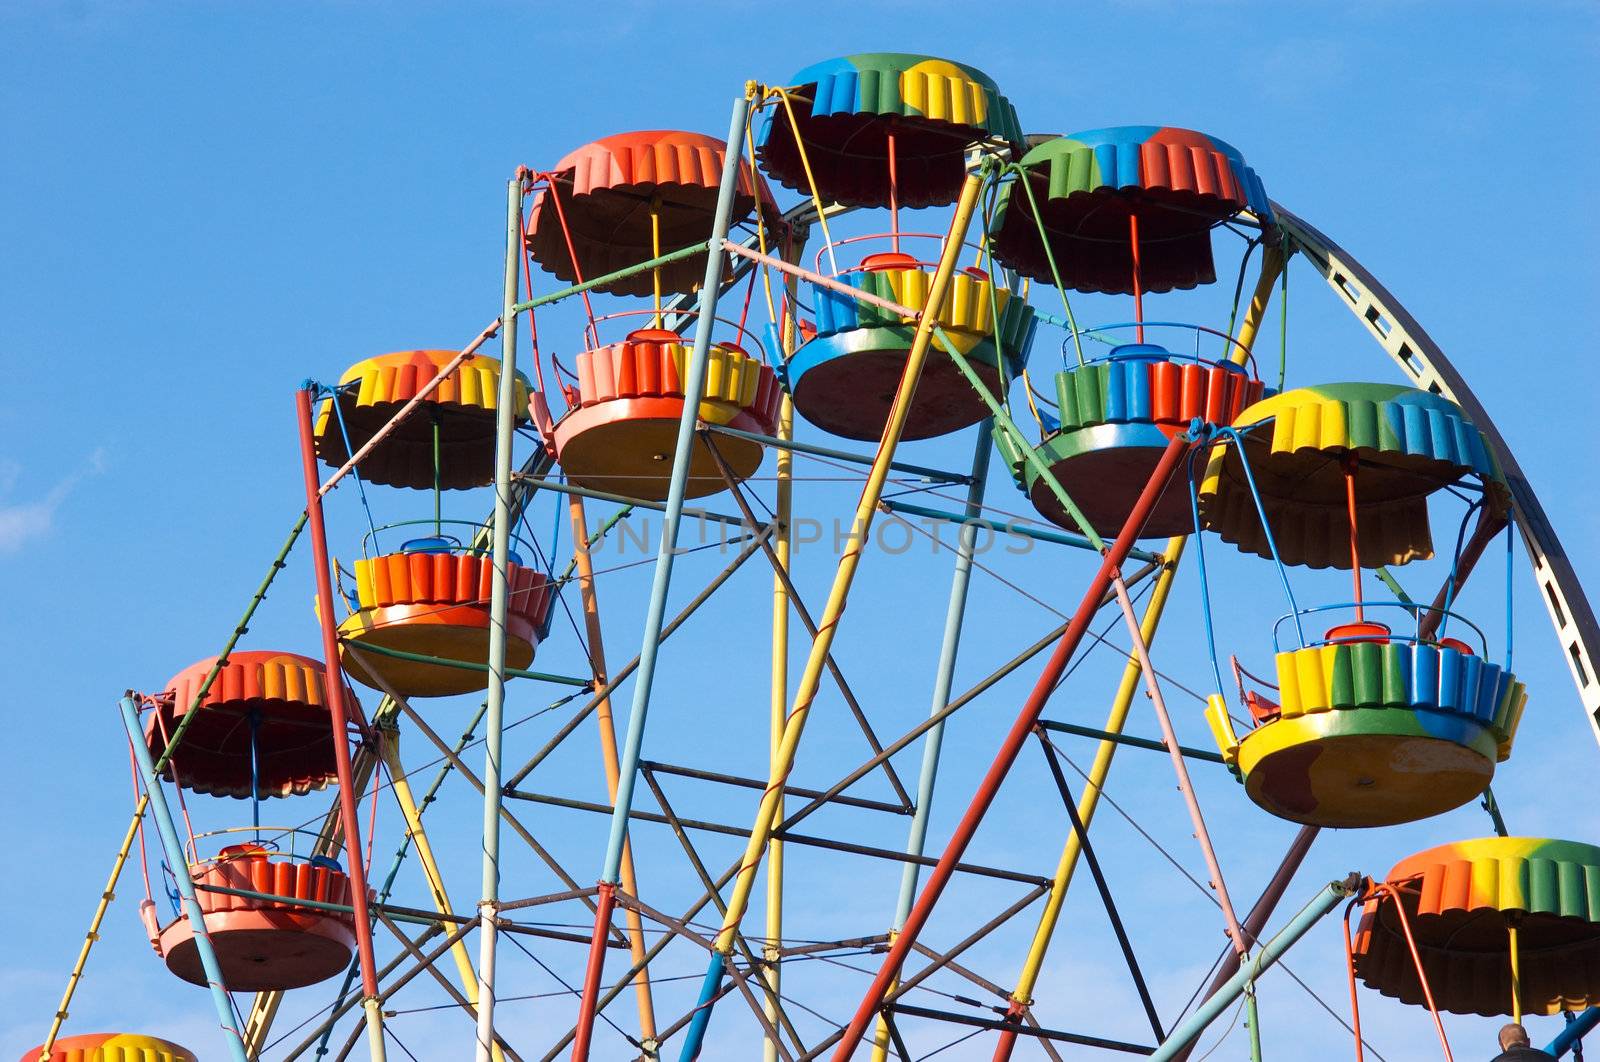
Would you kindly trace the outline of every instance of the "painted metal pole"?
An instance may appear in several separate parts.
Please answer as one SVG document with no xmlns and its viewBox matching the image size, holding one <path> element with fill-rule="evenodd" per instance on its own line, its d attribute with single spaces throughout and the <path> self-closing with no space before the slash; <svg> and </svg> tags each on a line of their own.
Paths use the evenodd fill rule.
<svg viewBox="0 0 1600 1062">
<path fill-rule="evenodd" d="M 628 266 L 515 304 L 513 308 L 517 313 L 555 303 L 616 282 L 707 251 L 710 247 L 710 241 L 702 241 Z"/>
<path fill-rule="evenodd" d="M 957 554 L 947 608 L 947 616 L 933 690 L 931 714 L 939 714 L 949 703 L 957 658 L 979 525 L 973 522 L 981 517 L 983 497 L 992 448 L 993 420 L 985 419 L 978 428 L 964 509 L 965 519 L 958 537 Z M 930 729 L 925 736 L 912 821 L 909 828 L 905 850 L 910 856 L 923 856 L 941 754 L 944 725 L 943 720 Z M 904 867 L 890 938 L 901 929 L 914 901 L 921 868 L 920 863 L 908 862 Z M 886 1060 L 892 1032 L 886 1019 L 880 1017 L 875 1036 L 873 1057 L 876 1062 Z"/>
<path fill-rule="evenodd" d="M 495 495 L 491 550 L 493 569 L 491 585 L 487 663 L 489 667 L 485 720 L 485 765 L 483 777 L 482 880 L 479 905 L 479 991 L 475 1056 L 476 1062 L 491 1062 L 494 1033 L 495 980 L 500 870 L 499 857 L 502 792 L 502 751 L 506 674 L 509 545 L 512 498 L 512 453 L 517 415 L 515 396 L 517 334 L 515 309 L 522 257 L 522 205 L 523 177 L 519 174 L 507 183 L 507 242 L 504 278 L 499 391 L 497 398 L 494 483 Z"/>
<path fill-rule="evenodd" d="M 1229 360 L 1241 365 L 1247 360 L 1245 353 L 1252 350 L 1274 291 L 1286 265 L 1286 260 L 1282 247 L 1270 242 L 1263 245 L 1263 254 L 1257 281 L 1237 338 L 1237 345 L 1230 344 Z"/>
<path fill-rule="evenodd" d="M 1521 1025 L 1522 1019 L 1520 954 L 1518 916 L 1512 913 L 1507 919 L 1508 941 L 1508 948 L 1510 963 L 1511 1014 L 1513 1022 Z"/>
<path fill-rule="evenodd" d="M 1431 608 L 1425 610 L 1418 626 L 1418 639 L 1429 640 L 1434 638 L 1446 618 L 1444 613 L 1467 580 L 1488 546 L 1506 525 L 1506 516 L 1492 511 L 1490 505 L 1485 505 L 1481 510 L 1474 530 L 1456 558 L 1451 572 L 1434 597 Z"/>
<path fill-rule="evenodd" d="M 247 1051 L 254 1057 L 264 1050 L 284 994 L 283 990 L 257 992 L 245 1022 L 244 1032 Z M 337 795 L 325 815 L 310 854 L 327 856 L 337 859 L 343 847 L 341 807 Z M 352 766 L 355 793 L 359 802 L 376 772 L 378 757 L 368 744 L 358 747 Z M 354 1007 L 361 997 L 350 994 L 350 987 L 359 973 L 359 962 L 348 971 L 336 996 L 340 1000 L 350 997 L 349 1007 Z M 387 722 L 394 709 L 386 699 L 375 712 L 375 723 Z M 330 1022 L 327 1034 L 322 1036 L 318 1051 L 319 1056 L 326 1053 L 332 1026 Z M 378 972 L 379 981 L 394 968 L 392 962 Z"/>
<path fill-rule="evenodd" d="M 1245 990 L 1246 1012 L 1246 1025 L 1249 1036 L 1251 1062 L 1262 1062 L 1262 1051 L 1259 1027 L 1259 1011 L 1256 985 L 1256 981 L 1252 979 L 1246 983 Z"/>
<path fill-rule="evenodd" d="M 150 798 L 145 794 L 139 800 L 88 929 L 59 1006 L 53 1017 L 49 1031 L 41 1047 L 38 1062 L 50 1062 L 53 1046 L 68 1015 L 68 1009 L 86 966 L 93 944 L 98 941 L 100 928 L 110 904 L 115 898 L 114 891 L 138 835 Z"/>
<path fill-rule="evenodd" d="M 444 667 L 486 673 L 490 671 L 489 664 L 441 657 L 432 654 L 418 653 L 370 644 L 364 644 L 359 648 L 361 653 L 422 662 Z M 507 677 L 521 678 L 586 689 L 593 685 L 590 679 L 525 669 L 507 667 L 502 670 Z"/>
<path fill-rule="evenodd" d="M 120 702 L 121 716 L 135 755 L 166 860 L 193 932 L 193 938 L 230 1055 L 237 1062 L 249 1062 L 238 1026 L 193 884 L 186 855 L 176 829 L 168 803 L 138 719 L 137 709 L 132 695 L 125 695 Z"/>
<path fill-rule="evenodd" d="M 1265 944 L 1246 968 L 1241 969 L 1184 1021 L 1150 1057 L 1153 1062 L 1170 1062 L 1245 992 L 1261 973 L 1271 966 L 1325 914 L 1355 892 L 1359 878 L 1353 874 L 1343 881 L 1331 882 L 1278 934 Z"/>
<path fill-rule="evenodd" d="M 263 1049 L 282 996 L 281 992 L 257 992 L 245 1028 L 246 1047 L 252 1054 L 259 1054 Z M 327 1053 L 334 1023 L 340 1015 L 358 970 L 351 966 L 336 993 L 333 1013 L 321 1029 L 317 1053 L 319 1057 Z M 330 855 L 340 846 L 339 822 L 336 806 L 324 820 L 311 851 L 313 855 Z M 404 860 L 411 850 L 412 839 L 410 833 L 396 851 L 376 897 L 380 906 L 387 900 Z M 359 792 L 363 792 L 375 771 L 379 755 L 364 744 L 353 763 Z M 387 736 L 398 736 L 392 719 L 399 705 L 386 695 L 376 710 L 373 728 Z M 417 809 L 418 817 L 430 805 L 451 766 L 448 760 L 435 776 Z M 459 740 L 458 752 L 470 738 L 483 714 L 481 705 Z M 462 953 L 467 959 L 462 976 L 473 970 L 463 945 Z M 392 964 L 380 970 L 380 979 L 393 969 Z M 474 971 L 471 980 L 475 994 L 476 980 Z M 410 793 L 409 781 L 405 781 L 405 792 Z"/>
<path fill-rule="evenodd" d="M 340 818 L 346 842 L 348 873 L 356 914 L 355 925 L 370 1057 L 377 1062 L 386 1057 L 376 966 L 374 958 L 366 876 L 359 831 L 359 812 L 347 732 L 349 719 L 345 681 L 340 661 L 335 612 L 336 597 L 332 583 L 322 500 L 319 490 L 313 434 L 311 389 L 303 386 L 296 394 L 309 532 L 312 546 L 324 662 L 325 689 L 331 720 Z"/>
<path fill-rule="evenodd" d="M 1585 1035 L 1600 1024 L 1600 1007 L 1589 1007 L 1567 1024 L 1561 1032 L 1544 1047 L 1545 1052 L 1557 1058 L 1564 1056 L 1580 1043 Z"/>
<path fill-rule="evenodd" d="M 787 716 L 779 752 L 762 799 L 704 978 L 695 1016 L 686 1033 L 680 1061 L 688 1062 L 698 1057 L 739 923 L 743 917 L 757 872 L 777 821 L 773 813 L 794 760 L 849 594 L 897 445 L 904 429 L 937 324 L 937 314 L 945 302 L 983 181 L 982 173 L 969 173 L 962 187 L 938 265 L 931 280 L 925 312 L 918 316 L 916 329 L 876 455 L 858 501 L 847 546 L 837 566 L 834 582 L 818 623 L 819 629 L 796 689 L 793 707 Z"/>
<path fill-rule="evenodd" d="M 1168 751 L 1163 741 L 1125 734 L 1114 734 L 1104 729 L 1065 722 L 1059 719 L 1049 720 L 1041 719 L 1039 726 L 1044 730 L 1111 741 L 1118 745 L 1163 753 Z M 1179 748 L 1187 759 L 1219 765 L 1225 765 L 1225 758 L 1215 751 L 1186 745 Z"/>
<path fill-rule="evenodd" d="M 1116 904 L 1114 896 L 1071 796 L 1071 790 L 1061 766 L 1061 756 L 1042 727 L 1038 732 L 1039 742 L 1052 778 L 1067 814 L 1072 831 L 1081 839 L 1084 859 L 1122 956 L 1139 997 L 1140 1003 L 1157 1042 L 1165 1037 L 1160 1017 Z M 1024 1013 L 1018 1016 L 1018 1025 L 1032 1017 Z"/>
<path fill-rule="evenodd" d="M 1259 940 L 1278 903 L 1302 864 L 1320 830 L 1318 826 L 1301 826 L 1274 875 L 1244 920 L 1243 927 L 1246 937 L 1253 942 Z M 1209 998 L 1220 990 L 1239 968 L 1240 958 L 1238 951 L 1230 945 L 1219 959 L 1217 971 L 1202 998 Z M 1193 1046 L 1180 1050 L 1175 1057 L 1175 1062 L 1184 1062 Z"/>
<path fill-rule="evenodd" d="M 1049 698 L 1083 638 L 1114 577 L 1120 582 L 1120 566 L 1161 494 L 1180 467 L 1191 445 L 1181 433 L 1170 441 L 1115 541 L 1111 544 L 1068 625 L 979 786 L 902 929 L 841 1038 L 833 1057 L 838 1062 L 851 1058 L 898 975 L 905 960 L 997 794 L 1001 784 L 1029 738 Z"/>
<path fill-rule="evenodd" d="M 391 787 L 401 811 L 436 911 L 442 915 L 453 915 L 454 911 L 428 837 L 423 826 L 421 814 L 399 755 L 397 729 L 384 728 L 378 743 L 380 756 L 388 773 Z M 479 999 L 479 987 L 469 952 L 464 941 L 456 940 L 450 949 L 464 992 L 464 997 L 475 1010 Z M 503 1062 L 503 1052 L 497 1042 L 493 1047 L 493 1062 Z"/>
<path fill-rule="evenodd" d="M 776 565 L 773 577 L 771 664 L 769 680 L 769 772 L 779 756 L 788 698 L 791 603 L 788 591 L 792 546 L 794 407 L 790 393 L 782 392 L 778 422 L 774 521 L 779 527 L 772 557 Z M 783 1014 L 781 1002 L 784 910 L 785 847 L 783 841 L 775 838 L 769 847 L 764 934 L 764 987 L 763 1010 L 767 1026 L 775 1028 Z M 785 278 L 785 300 L 781 321 L 781 355 L 787 360 L 795 351 L 798 339 L 797 317 L 798 281 L 791 276 Z M 778 1062 L 780 1044 L 774 1039 L 763 1039 L 763 1062 Z M 785 248 L 785 257 L 799 256 L 803 250 L 803 238 L 791 239 Z M 779 818 L 784 806 L 780 795 Z"/>
<path fill-rule="evenodd" d="M 568 495 L 569 517 L 573 534 L 573 551 L 592 673 L 593 689 L 605 695 L 597 702 L 595 712 L 608 798 L 615 802 L 619 771 L 617 743 L 609 693 L 609 681 L 584 501 L 580 496 Z M 640 1036 L 647 1057 L 656 1057 L 658 1037 L 648 967 L 634 978 L 640 1025 Z M 631 957 L 636 964 L 642 962 L 646 949 L 642 919 L 636 909 L 624 908 Z M 639 893 L 631 849 L 625 844 L 619 882 L 631 896 Z"/>
<path fill-rule="evenodd" d="M 520 482 L 530 484 L 534 489 L 550 491 L 561 494 L 576 495 L 595 500 L 612 502 L 620 505 L 663 512 L 667 512 L 668 506 L 666 502 L 655 502 L 604 491 L 581 487 L 575 484 L 558 482 L 545 477 L 545 470 L 537 473 L 519 473 L 517 477 Z M 690 507 L 682 507 L 681 516 L 739 526 L 742 522 L 741 518 Z"/>
<path fill-rule="evenodd" d="M 758 443 L 779 450 L 819 457 L 870 467 L 873 456 L 810 443 L 803 443 L 791 438 L 769 436 L 730 427 L 726 425 L 708 424 L 705 429 L 716 434 Z M 960 484 L 966 482 L 966 478 L 942 469 L 901 461 L 890 463 L 892 471 L 942 483 Z"/>
<path fill-rule="evenodd" d="M 861 303 L 879 308 L 897 316 L 915 318 L 917 311 L 894 301 L 871 293 L 836 279 L 743 246 L 730 243 L 726 248 L 731 252 L 742 256 L 760 265 L 765 265 Z"/>
<path fill-rule="evenodd" d="M 768 1023 L 775 1026 L 780 1015 L 781 970 L 784 890 L 784 843 L 776 838 L 770 844 L 766 882 L 764 980 L 767 993 L 763 1004 Z M 773 582 L 771 657 L 769 712 L 769 771 L 779 757 L 788 699 L 788 671 L 790 602 L 784 579 L 775 571 Z M 787 573 L 790 565 L 792 538 L 790 523 L 792 508 L 792 452 L 780 448 L 777 457 L 775 519 L 780 528 L 774 548 L 778 565 Z M 787 442 L 793 435 L 794 411 L 791 397 L 785 391 L 781 402 L 777 437 Z M 777 1062 L 779 1046 L 767 1038 L 763 1042 L 763 1062 Z M 777 814 L 781 819 L 784 805 L 780 794 Z"/>
<path fill-rule="evenodd" d="M 694 341 L 685 375 L 683 411 L 679 422 L 662 531 L 656 562 L 621 760 L 611 828 L 597 896 L 597 910 L 572 1054 L 573 1062 L 583 1062 L 588 1055 L 605 955 L 605 942 L 614 905 L 642 746 L 691 462 L 700 403 L 703 397 L 716 307 L 721 286 L 725 244 L 738 183 L 744 131 L 753 85 L 734 102 L 700 298 Z"/>
<path fill-rule="evenodd" d="M 1031 1004 L 1033 992 L 1061 914 L 1082 850 L 1082 836 L 1075 830 L 1068 834 L 1040 919 L 1008 1005 L 1008 1017 L 1018 1020 Z M 1147 643 L 1154 641 L 1186 542 L 1186 536 L 1175 536 L 1167 541 L 1164 563 L 1156 578 L 1139 628 Z M 1085 834 L 1092 823 L 1118 747 L 1116 737 L 1107 737 L 1100 742 L 1085 785 L 1079 797 L 1077 809 Z M 1108 734 L 1121 736 L 1143 674 L 1138 659 L 1130 654 L 1104 727 Z M 1004 1030 L 993 1055 L 996 1060 L 1009 1059 L 1017 1039 L 1016 1031 Z"/>
<path fill-rule="evenodd" d="M 1167 746 L 1197 841 L 1200 845 L 1214 891 L 1222 912 L 1228 934 L 1242 959 L 1248 953 L 1250 944 L 1241 929 L 1188 770 L 1187 764 L 1181 752 L 1158 678 L 1154 669 L 1125 585 L 1118 575 L 1112 581 L 1136 657 L 1144 675 L 1146 691 L 1154 709 L 1163 738 Z"/>
<path fill-rule="evenodd" d="M 977 537 L 977 525 L 964 522 L 959 536 L 956 560 L 932 699 L 932 713 L 938 713 L 948 704 L 956 665 Z M 923 854 L 945 727 L 942 721 L 926 732 L 918 784 L 916 805 L 905 850 L 909 854 L 919 856 Z M 970 483 L 965 502 L 965 513 L 968 521 L 980 515 L 993 444 L 991 438 L 993 422 L 987 419 L 978 427 Z M 919 864 L 908 863 L 903 874 L 893 926 L 895 933 L 902 927 L 914 901 L 920 873 Z"/>
</svg>

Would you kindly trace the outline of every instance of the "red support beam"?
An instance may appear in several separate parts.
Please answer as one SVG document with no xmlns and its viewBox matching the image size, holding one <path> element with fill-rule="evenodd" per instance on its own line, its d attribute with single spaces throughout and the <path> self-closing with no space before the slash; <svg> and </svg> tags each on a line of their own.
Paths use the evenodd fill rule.
<svg viewBox="0 0 1600 1062">
<path fill-rule="evenodd" d="M 308 526 L 312 546 L 325 668 L 326 695 L 332 722 L 340 818 L 343 827 L 364 998 L 375 999 L 379 993 L 369 910 L 369 892 L 362 857 L 358 812 L 348 737 L 349 710 L 345 698 L 346 688 L 341 666 L 334 609 L 336 600 L 332 585 L 321 494 L 314 449 L 311 390 L 303 388 L 295 393 L 307 504 Z"/>
<path fill-rule="evenodd" d="M 833 1062 L 844 1062 L 852 1056 L 897 978 L 900 970 L 1010 770 L 1027 741 L 1101 603 L 1152 510 L 1187 455 L 1191 443 L 1179 433 L 1169 443 L 1115 541 L 1111 544 L 1072 618 L 971 801 L 863 1000 L 834 1052 Z"/>
</svg>

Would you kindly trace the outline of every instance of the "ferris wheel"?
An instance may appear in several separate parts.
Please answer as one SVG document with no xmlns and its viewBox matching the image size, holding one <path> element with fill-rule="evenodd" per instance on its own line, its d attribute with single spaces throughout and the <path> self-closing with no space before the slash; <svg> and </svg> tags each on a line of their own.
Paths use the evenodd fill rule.
<svg viewBox="0 0 1600 1062">
<path fill-rule="evenodd" d="M 143 932 L 164 975 L 207 990 L 220 1038 L 200 1051 L 237 1060 L 408 1056 L 421 1015 L 450 1031 L 444 1056 L 486 1059 L 763 1058 L 1086 1057 L 1188 1058 L 1230 1013 L 1260 1059 L 1264 976 L 1323 918 L 1344 916 L 1344 953 L 1294 959 L 1338 966 L 1350 990 L 1330 1011 L 1364 1059 L 1363 1007 L 1408 1007 L 1452 1056 L 1443 1015 L 1568 1016 L 1548 1050 L 1564 1055 L 1600 1020 L 1600 848 L 1577 839 L 1510 836 L 1490 787 L 1497 770 L 1514 771 L 1515 739 L 1571 693 L 1526 689 L 1513 667 L 1510 603 L 1524 551 L 1591 724 L 1600 735 L 1599 627 L 1540 503 L 1478 397 L 1398 301 L 1347 252 L 1275 200 L 1239 149 L 1207 133 L 1161 125 L 1032 136 L 994 80 L 961 62 L 877 52 L 828 60 L 737 98 L 726 139 L 676 129 L 618 132 L 516 173 L 507 186 L 505 281 L 496 317 L 464 347 L 379 353 L 295 394 L 305 505 L 227 637 L 171 662 L 166 685 L 120 699 L 133 776 L 133 814 L 46 1038 L 24 1060 L 191 1062 L 200 1055 L 151 1031 L 61 1035 L 101 934 Z M 1138 955 L 1153 912 L 1091 827 L 1119 815 L 1196 887 L 1186 902 L 1225 937 L 1226 948 Z M 1397 828 L 1482 803 L 1484 830 L 1291 896 L 1323 830 Z M 1288 337 L 1288 267 L 1306 262 L 1402 374 L 1389 383 L 1364 361 L 1301 363 Z M 1080 895 L 1104 911 L 1105 948 L 1127 981 L 1115 1022 L 1082 1010 L 1052 970 Z M 1189 846 L 1177 854 L 1114 798 L 1113 768 L 1138 751 L 1167 784 L 1150 802 Z M 307 589 L 315 600 L 299 652 L 248 642 L 258 608 Z M 1228 842 L 1282 824 L 1290 839 L 1258 891 L 1242 892 Z M 983 592 L 992 581 L 1053 612 L 1050 628 L 1024 631 Z M 937 582 L 884 546 L 889 526 L 929 538 Z M 1198 965 L 1205 973 L 1185 1004 L 1153 970 Z M 119 880 L 143 869 L 138 917 L 112 906 Z M 1170 665 L 1163 623 L 1189 633 L 1182 676 Z M 314 583 L 283 592 L 286 565 L 309 557 Z M 482 497 L 487 519 L 455 516 L 456 502 Z M 1093 744 L 1086 768 L 1066 751 L 1069 738 Z M 1014 540 L 1021 561 L 979 545 Z M 1180 576 L 1192 600 L 1168 607 Z"/>
</svg>

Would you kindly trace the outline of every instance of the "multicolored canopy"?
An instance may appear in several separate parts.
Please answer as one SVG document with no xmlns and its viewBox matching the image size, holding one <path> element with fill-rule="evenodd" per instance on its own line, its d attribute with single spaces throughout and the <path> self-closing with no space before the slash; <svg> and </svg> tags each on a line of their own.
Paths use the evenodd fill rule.
<svg viewBox="0 0 1600 1062">
<path fill-rule="evenodd" d="M 1455 403 L 1430 392 L 1393 384 L 1339 383 L 1291 390 L 1257 403 L 1242 412 L 1234 426 L 1245 431 L 1243 449 L 1284 564 L 1350 569 L 1351 561 L 1343 459 L 1356 459 L 1357 518 L 1361 566 L 1395 565 L 1432 556 L 1433 549 L 1426 500 L 1431 493 L 1467 476 L 1477 477 L 1495 500 L 1504 496 L 1504 480 L 1484 438 Z M 1271 549 L 1245 475 L 1239 446 L 1219 445 L 1213 452 L 1199 493 L 1200 514 L 1205 526 L 1246 551 L 1270 558 Z"/>
<path fill-rule="evenodd" d="M 1454 1013 L 1490 1016 L 1512 1014 L 1512 932 L 1515 928 L 1521 1011 L 1540 1015 L 1580 1009 L 1600 1002 L 1600 847 L 1569 841 L 1514 837 L 1494 837 L 1446 844 L 1409 857 L 1392 868 L 1387 880 L 1400 894 L 1436 1006 Z M 1411 1005 L 1424 1003 L 1421 986 L 1392 896 L 1381 892 L 1366 903 L 1354 952 L 1356 973 L 1368 986 Z"/>
<path fill-rule="evenodd" d="M 865 53 L 822 61 L 799 71 L 790 81 L 788 109 L 781 101 L 770 105 L 755 148 L 762 168 L 772 180 L 808 195 L 813 191 L 824 201 L 852 206 L 880 208 L 890 206 L 889 137 L 893 135 L 896 171 L 895 194 L 900 207 L 942 206 L 955 200 L 965 173 L 965 149 L 972 141 L 998 137 L 1019 150 L 1024 139 L 1014 109 L 989 77 L 972 67 L 936 57 L 898 53 Z M 797 140 L 804 144 L 804 161 Z"/>
<path fill-rule="evenodd" d="M 527 241 L 529 250 L 542 267 L 563 280 L 591 279 L 654 258 L 657 243 L 663 255 L 709 238 L 727 145 L 720 139 L 693 132 L 653 130 L 607 136 L 572 152 L 555 164 L 552 186 L 561 198 L 559 209 L 546 188 L 535 195 Z M 770 225 L 779 217 L 769 189 L 747 166 L 741 166 L 731 223 L 736 225 L 751 217 L 759 202 Z M 704 279 L 705 255 L 700 253 L 660 267 L 662 290 L 677 293 L 691 292 Z M 653 275 L 647 271 L 599 287 L 614 294 L 643 295 L 653 291 Z"/>
<path fill-rule="evenodd" d="M 362 461 L 359 471 L 369 482 L 414 489 L 469 489 L 492 483 L 496 412 L 501 364 L 496 358 L 474 355 L 455 368 L 425 399 L 426 408 L 398 423 Z M 459 353 L 453 350 L 410 350 L 380 355 L 357 363 L 341 376 L 337 396 L 324 401 L 319 410 L 313 439 L 319 459 L 337 468 L 387 425 L 398 409 L 420 393 Z M 529 379 L 519 371 L 514 382 L 514 410 L 519 421 L 527 419 Z"/>
<path fill-rule="evenodd" d="M 95 1033 L 58 1038 L 52 1046 L 48 1062 L 196 1062 L 196 1056 L 181 1046 L 156 1037 L 133 1033 Z M 38 1062 L 42 1049 L 36 1047 L 22 1056 L 21 1062 Z"/>
<path fill-rule="evenodd" d="M 1248 209 L 1267 225 L 1272 222 L 1271 204 L 1259 179 L 1235 148 L 1204 133 L 1172 127 L 1120 126 L 1075 133 L 1036 145 L 1019 162 L 1033 193 L 1031 199 L 1019 179 L 1003 187 L 993 241 L 997 259 L 1024 274 L 1049 283 L 1052 255 L 1062 286 L 1082 291 L 1132 294 L 1134 267 L 1130 215 L 1138 224 L 1140 288 L 1151 293 L 1212 283 L 1216 279 L 1209 230 L 1220 221 Z"/>
<path fill-rule="evenodd" d="M 234 651 L 217 672 L 166 769 L 164 776 L 197 793 L 243 798 L 256 797 L 302 795 L 336 781 L 333 730 L 325 692 L 323 663 L 297 654 L 267 650 Z M 161 757 L 216 663 L 215 657 L 201 660 L 175 675 L 146 721 L 145 738 L 153 756 Z"/>
</svg>

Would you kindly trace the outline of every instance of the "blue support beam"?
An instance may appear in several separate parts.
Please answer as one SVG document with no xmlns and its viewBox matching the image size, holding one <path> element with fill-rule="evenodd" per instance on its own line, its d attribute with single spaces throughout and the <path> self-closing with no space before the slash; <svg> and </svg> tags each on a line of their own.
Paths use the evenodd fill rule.
<svg viewBox="0 0 1600 1062">
<path fill-rule="evenodd" d="M 190 874 L 188 862 L 138 717 L 138 711 L 132 696 L 126 694 L 120 701 L 121 715 L 135 756 L 168 867 L 180 896 L 184 912 L 190 923 L 197 952 L 227 1045 L 230 1057 L 236 1062 L 250 1062 L 221 973 L 220 966 L 211 942 Z"/>
</svg>

